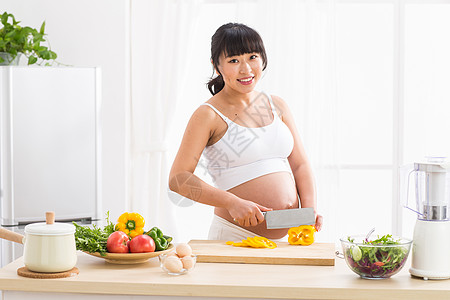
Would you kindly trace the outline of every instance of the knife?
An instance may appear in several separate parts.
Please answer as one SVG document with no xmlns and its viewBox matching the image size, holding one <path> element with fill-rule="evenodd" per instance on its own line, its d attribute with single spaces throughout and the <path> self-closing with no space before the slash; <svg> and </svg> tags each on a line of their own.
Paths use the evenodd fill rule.
<svg viewBox="0 0 450 300">
<path fill-rule="evenodd" d="M 297 209 L 291 209 L 277 210 L 262 212 L 265 218 L 266 222 L 267 229 L 275 229 L 286 228 L 297 227 L 301 225 L 315 225 L 315 216 L 313 208 L 299 208 Z"/>
</svg>

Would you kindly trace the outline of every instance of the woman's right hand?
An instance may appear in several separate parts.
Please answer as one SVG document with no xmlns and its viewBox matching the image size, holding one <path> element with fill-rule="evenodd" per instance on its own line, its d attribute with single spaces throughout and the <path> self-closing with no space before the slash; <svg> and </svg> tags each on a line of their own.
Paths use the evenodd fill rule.
<svg viewBox="0 0 450 300">
<path fill-rule="evenodd" d="M 264 216 L 261 211 L 269 211 L 273 209 L 261 205 L 254 202 L 242 199 L 239 199 L 239 201 L 233 202 L 232 206 L 228 210 L 230 214 L 234 221 L 241 226 L 245 227 L 252 226 L 256 226 L 264 221 Z"/>
</svg>

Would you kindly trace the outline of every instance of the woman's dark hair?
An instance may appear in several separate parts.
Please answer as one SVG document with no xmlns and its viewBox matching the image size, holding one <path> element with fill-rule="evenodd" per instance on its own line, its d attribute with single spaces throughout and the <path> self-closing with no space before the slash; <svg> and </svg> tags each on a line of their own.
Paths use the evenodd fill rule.
<svg viewBox="0 0 450 300">
<path fill-rule="evenodd" d="M 237 23 L 227 23 L 218 28 L 211 40 L 211 60 L 214 67 L 219 73 L 219 75 L 209 81 L 207 85 L 210 92 L 214 95 L 221 91 L 225 84 L 222 76 L 218 70 L 219 59 L 223 52 L 227 56 L 232 56 L 241 55 L 247 53 L 259 53 L 263 62 L 263 70 L 267 67 L 267 58 L 263 42 L 257 31 L 243 24 Z"/>
</svg>

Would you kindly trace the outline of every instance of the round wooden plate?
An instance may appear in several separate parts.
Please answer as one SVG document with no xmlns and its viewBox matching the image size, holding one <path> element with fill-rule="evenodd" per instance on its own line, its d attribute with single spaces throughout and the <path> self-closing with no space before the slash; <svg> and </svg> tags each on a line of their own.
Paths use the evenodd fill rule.
<svg viewBox="0 0 450 300">
<path fill-rule="evenodd" d="M 89 252 L 84 252 L 93 256 L 104 259 L 107 262 L 115 264 L 137 264 L 146 262 L 149 259 L 160 255 L 172 251 L 174 247 L 173 244 L 169 244 L 169 246 L 166 250 L 153 252 L 141 253 L 106 253 L 106 256 L 102 256 L 101 254 L 97 252 L 93 253 Z"/>
<path fill-rule="evenodd" d="M 79 270 L 76 266 L 70 270 L 64 272 L 44 273 L 31 271 L 26 267 L 22 267 L 17 270 L 17 274 L 20 276 L 31 278 L 47 279 L 62 278 L 70 277 L 79 274 Z"/>
</svg>

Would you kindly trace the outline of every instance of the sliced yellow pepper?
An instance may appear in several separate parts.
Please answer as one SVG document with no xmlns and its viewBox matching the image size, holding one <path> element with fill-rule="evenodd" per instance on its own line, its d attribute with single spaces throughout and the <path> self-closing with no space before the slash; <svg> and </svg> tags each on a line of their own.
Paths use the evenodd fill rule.
<svg viewBox="0 0 450 300">
<path fill-rule="evenodd" d="M 267 248 L 273 249 L 277 247 L 277 244 L 274 242 L 268 239 L 263 237 L 255 236 L 254 239 L 255 240 L 263 244 Z"/>
<path fill-rule="evenodd" d="M 250 245 L 247 243 L 237 243 L 230 241 L 226 242 L 227 245 L 232 245 L 238 247 L 245 247 Z M 245 241 L 244 239 L 243 241 Z"/>
<path fill-rule="evenodd" d="M 304 225 L 297 227 L 293 227 L 288 230 L 288 240 L 289 244 L 294 245 L 311 245 L 314 241 L 314 239 L 315 227 L 310 225 Z"/>
<path fill-rule="evenodd" d="M 132 238 L 133 238 L 138 235 L 140 235 L 144 233 L 144 229 L 145 221 L 143 217 L 139 214 L 137 213 L 131 213 L 125 212 L 118 218 L 117 223 L 115 227 L 116 230 L 125 232 L 126 234 Z"/>
<path fill-rule="evenodd" d="M 243 239 L 242 242 L 237 242 L 227 241 L 226 244 L 238 247 L 243 247 L 264 248 L 268 248 L 273 249 L 277 247 L 276 243 L 264 237 L 256 236 L 254 237 L 248 237 L 247 239 Z"/>
</svg>

